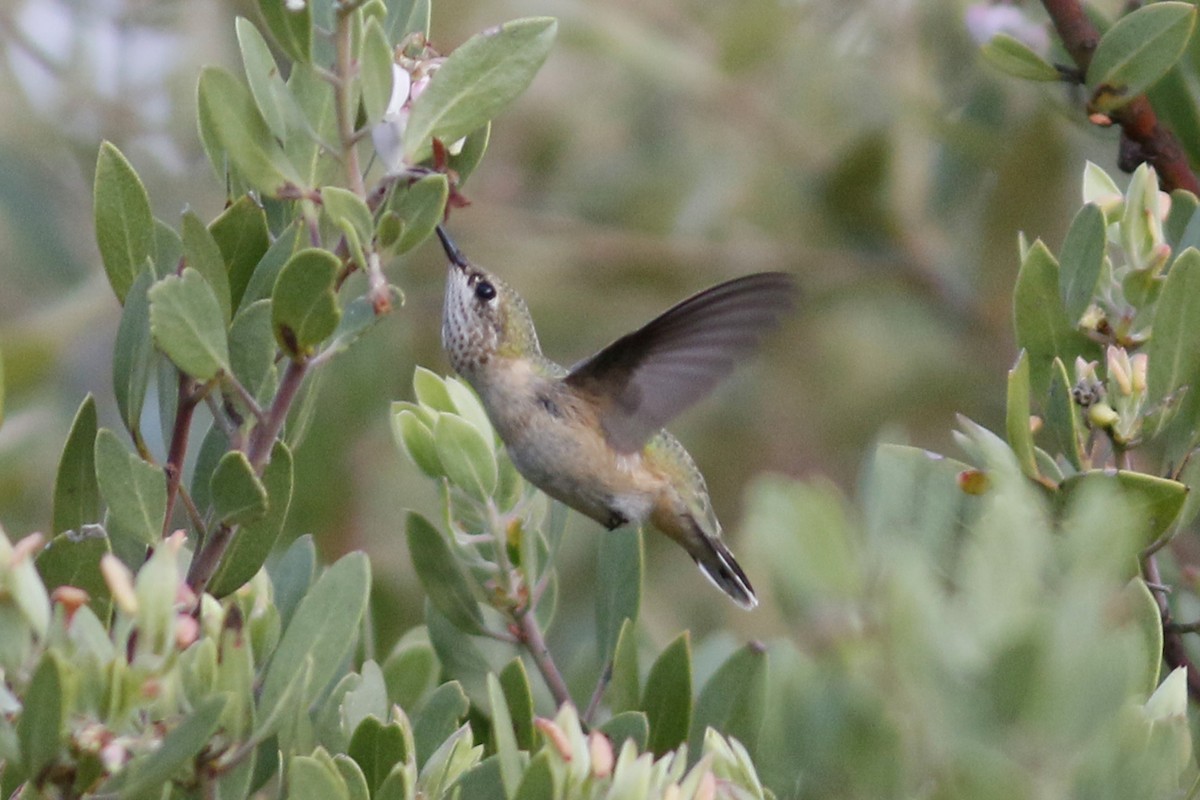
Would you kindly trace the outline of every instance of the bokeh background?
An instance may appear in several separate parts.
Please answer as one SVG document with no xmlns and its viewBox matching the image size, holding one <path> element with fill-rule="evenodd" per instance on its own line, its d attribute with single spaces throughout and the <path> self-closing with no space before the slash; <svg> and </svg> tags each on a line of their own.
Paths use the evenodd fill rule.
<svg viewBox="0 0 1200 800">
<path fill-rule="evenodd" d="M 472 205 L 456 211 L 449 225 L 465 252 L 524 292 L 549 356 L 571 364 L 686 295 L 725 278 L 767 268 L 791 271 L 804 289 L 803 305 L 754 362 L 672 426 L 703 468 L 732 543 L 753 578 L 772 556 L 738 533 L 745 488 L 767 470 L 834 484 L 851 497 L 861 468 L 877 440 L 904 441 L 948 453 L 957 412 L 997 429 L 1002 421 L 1005 371 L 1014 357 L 1009 294 L 1016 274 L 1018 231 L 1058 247 L 1078 200 L 1085 157 L 1115 173 L 1116 133 L 1088 127 L 1068 89 L 1009 80 L 983 63 L 966 21 L 971 8 L 959 0 L 739 0 L 434 0 L 432 40 L 445 52 L 483 28 L 520 15 L 559 17 L 559 42 L 528 94 L 494 123 L 490 150 L 464 190 Z M 118 428 L 109 372 L 119 307 L 106 286 L 92 234 L 92 172 L 100 140 L 116 142 L 146 181 L 156 216 L 175 224 L 186 207 L 211 220 L 222 208 L 225 188 L 204 159 L 195 125 L 194 90 L 200 64 L 239 66 L 232 20 L 256 13 L 250 1 L 0 0 L 0 341 L 7 381 L 7 418 L 0 430 L 0 518 L 13 539 L 48 526 L 54 470 L 73 412 L 88 391 L 98 396 L 103 424 Z M 410 398 L 414 364 L 446 372 L 438 335 L 444 260 L 433 241 L 386 268 L 408 301 L 322 376 L 317 422 L 297 452 L 298 483 L 286 536 L 312 533 L 327 559 L 357 547 L 369 552 L 375 568 L 375 615 L 384 645 L 421 618 L 422 602 L 400 531 L 405 508 L 435 509 L 434 488 L 397 452 L 388 429 L 388 402 Z M 744 615 L 711 590 L 680 551 L 651 537 L 643 620 L 660 643 L 684 627 L 739 639 L 786 634 L 789 622 L 769 599 L 755 615 Z M 551 638 L 569 662 L 590 632 L 597 525 L 576 517 L 560 565 L 565 589 Z M 1036 26 L 1040 6 L 1020 6 Z"/>
</svg>

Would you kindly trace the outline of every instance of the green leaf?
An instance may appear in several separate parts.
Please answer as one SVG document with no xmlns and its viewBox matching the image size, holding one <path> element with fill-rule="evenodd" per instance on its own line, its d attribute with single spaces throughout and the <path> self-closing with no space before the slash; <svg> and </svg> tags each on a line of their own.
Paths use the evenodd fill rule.
<svg viewBox="0 0 1200 800">
<path fill-rule="evenodd" d="M 221 307 L 211 288 L 198 271 L 189 267 L 184 270 L 181 276 L 168 276 L 151 287 L 148 293 L 150 304 L 150 326 L 154 342 L 180 370 L 200 381 L 207 381 L 229 368 L 228 342 Z"/>
<path fill-rule="evenodd" d="M 1052 65 L 1046 61 L 1025 43 L 1006 33 L 998 33 L 982 46 L 980 51 L 983 58 L 1001 71 L 1011 76 L 1028 80 L 1053 82 L 1062 80 L 1062 74 Z"/>
<path fill-rule="evenodd" d="M 1151 405 L 1160 403 L 1185 385 L 1189 391 L 1200 391 L 1200 251 L 1188 247 L 1172 264 L 1155 310 L 1152 336 L 1148 345 L 1147 384 L 1147 399 Z M 1159 421 L 1155 434 L 1168 422 L 1165 414 Z"/>
<path fill-rule="evenodd" d="M 180 262 L 183 257 L 183 249 L 182 238 L 171 226 L 158 219 L 154 219 L 154 228 L 155 249 L 152 261 L 152 267 L 156 280 L 176 273 L 180 266 Z"/>
<path fill-rule="evenodd" d="M 457 408 L 442 378 L 435 373 L 423 367 L 418 366 L 414 371 L 412 382 L 415 396 L 420 404 L 440 412 L 446 412 L 457 413 Z"/>
<path fill-rule="evenodd" d="M 657 756 L 661 756 L 674 749 L 686 740 L 692 716 L 692 678 L 690 640 L 689 632 L 684 630 L 662 653 L 652 666 L 647 678 L 641 704 L 649 723 L 649 738 L 646 746 Z"/>
<path fill-rule="evenodd" d="M 219 521 L 229 525 L 240 525 L 255 521 L 265 515 L 268 507 L 268 496 L 266 488 L 256 474 L 244 452 L 232 449 L 221 458 L 210 480 L 210 491 L 215 512 Z"/>
<path fill-rule="evenodd" d="M 0 425 L 3 425 L 4 417 L 5 392 L 4 369 L 4 363 L 3 354 L 0 352 Z"/>
<path fill-rule="evenodd" d="M 285 54 L 294 61 L 305 63 L 311 61 L 313 42 L 313 26 L 311 3 L 301 3 L 294 11 L 286 0 L 259 0 L 259 7 L 268 29 L 276 43 Z"/>
<path fill-rule="evenodd" d="M 446 472 L 437 455 L 436 445 L 432 432 L 414 411 L 397 402 L 392 404 L 392 429 L 394 438 L 409 458 L 415 464 L 429 477 L 438 478 L 445 476 Z"/>
<path fill-rule="evenodd" d="M 449 167 L 457 176 L 457 187 L 461 188 L 480 162 L 487 149 L 490 140 L 491 126 L 489 122 L 466 137 L 462 147 L 457 154 L 451 154 L 448 160 Z"/>
<path fill-rule="evenodd" d="M 1077 331 L 1066 313 L 1059 288 L 1059 267 L 1053 256 L 1040 240 L 1032 245 L 1020 269 L 1014 293 L 1014 320 L 1017 344 L 1029 353 L 1031 385 L 1033 394 L 1040 395 L 1049 387 L 1050 366 L 1056 356 L 1066 363 L 1072 363 L 1078 354 L 1090 359 L 1097 354 L 1097 346 Z"/>
<path fill-rule="evenodd" d="M 1102 36 L 1088 68 L 1087 84 L 1093 91 L 1092 105 L 1099 111 L 1108 111 L 1118 108 L 1142 93 L 1167 73 L 1184 52 L 1196 21 L 1196 8 L 1189 2 L 1158 2 L 1139 8 L 1120 19 Z"/>
<path fill-rule="evenodd" d="M 1102 210 L 1097 205 L 1090 203 L 1083 206 L 1072 221 L 1062 248 L 1060 262 L 1060 290 L 1068 319 L 1073 322 L 1079 320 L 1093 300 L 1105 257 L 1107 243 L 1105 218 Z"/>
<path fill-rule="evenodd" d="M 273 562 L 268 568 L 274 590 L 274 602 L 279 611 L 282 628 L 286 629 L 300 602 L 308 591 L 313 581 L 316 562 L 316 554 L 312 536 L 306 534 L 296 538 L 279 559 Z"/>
<path fill-rule="evenodd" d="M 456 731 L 467 714 L 469 707 L 468 698 L 461 685 L 456 681 L 450 681 L 440 686 L 433 692 L 414 718 L 413 734 L 416 747 L 418 764 L 424 766 L 429 757 Z"/>
<path fill-rule="evenodd" d="M 356 342 L 371 328 L 386 316 L 375 312 L 374 303 L 369 295 L 361 295 L 348 302 L 343 312 L 337 328 L 327 346 L 327 350 L 336 353 L 343 353 Z M 404 304 L 404 296 L 396 286 L 388 285 L 389 302 L 394 307 Z"/>
<path fill-rule="evenodd" d="M 429 692 L 437 685 L 437 679 L 440 672 L 440 664 L 432 647 L 426 640 L 415 643 L 401 644 L 388 656 L 383 665 L 383 672 L 388 691 L 389 702 L 404 708 L 413 708 Z"/>
<path fill-rule="evenodd" d="M 227 327 L 232 315 L 229 281 L 223 256 L 218 244 L 208 229 L 194 212 L 184 212 L 182 224 L 182 245 L 187 265 L 197 270 L 208 283 L 217 299 L 224 322 Z"/>
<path fill-rule="evenodd" d="M 638 527 L 629 526 L 609 532 L 599 537 L 597 568 L 596 613 L 596 648 L 601 664 L 607 663 L 615 650 L 620 632 L 626 619 L 636 622 L 639 613 L 644 556 L 641 532 Z"/>
<path fill-rule="evenodd" d="M 288 79 L 288 89 L 301 111 L 295 130 L 290 131 L 285 149 L 290 161 L 295 164 L 308 186 L 320 186 L 343 179 L 344 171 L 339 160 L 329 157 L 329 148 L 325 143 L 338 141 L 336 103 L 332 85 L 312 67 L 304 64 L 294 64 Z"/>
<path fill-rule="evenodd" d="M 65 668 L 55 651 L 47 651 L 35 671 L 23 698 L 24 711 L 17 722 L 16 728 L 24 767 L 28 775 L 37 776 L 59 759 L 65 737 L 68 706 Z"/>
<path fill-rule="evenodd" d="M 521 775 L 522 765 L 514 730 L 513 721 L 500 682 L 492 672 L 487 675 L 487 689 L 491 714 L 492 734 L 499 765 L 500 778 L 503 784 L 505 796 L 512 797 L 517 790 Z"/>
<path fill-rule="evenodd" d="M 207 746 L 216 730 L 227 699 L 226 694 L 216 694 L 209 697 L 163 738 L 159 747 L 143 758 L 135 760 L 127 766 L 121 790 L 121 797 L 157 797 L 161 795 L 163 787 L 182 767 L 194 758 Z"/>
<path fill-rule="evenodd" d="M 106 619 L 110 594 L 108 586 L 100 572 L 99 565 L 102 556 L 112 550 L 103 528 L 95 525 L 85 525 L 81 528 L 56 535 L 37 556 L 36 565 L 47 590 L 51 591 L 60 586 L 73 586 L 85 590 L 91 599 L 90 604 L 97 617 Z"/>
<path fill-rule="evenodd" d="M 270 459 L 263 473 L 260 486 L 265 489 L 268 502 L 266 512 L 262 517 L 243 525 L 234 538 L 207 591 L 219 598 L 230 594 L 254 577 L 272 551 L 284 526 L 293 492 L 293 460 L 289 449 L 282 441 L 276 441 Z"/>
<path fill-rule="evenodd" d="M 155 353 L 151 333 L 148 291 L 154 279 L 152 270 L 144 268 L 126 294 L 125 303 L 115 340 L 113 356 L 113 385 L 116 402 L 124 425 L 137 442 L 141 439 L 140 422 Z"/>
<path fill-rule="evenodd" d="M 392 41 L 399 42 L 412 33 L 418 32 L 427 37 L 429 33 L 430 11 L 430 0 L 401 0 L 388 3 L 388 30 Z"/>
<path fill-rule="evenodd" d="M 495 668 L 476 642 L 476 637 L 461 630 L 446 618 L 430 600 L 426 599 L 425 614 L 427 633 L 443 670 L 444 675 L 452 677 L 461 684 L 474 704 L 481 707 L 486 703 L 486 675 Z"/>
<path fill-rule="evenodd" d="M 469 633 L 479 633 L 483 626 L 483 618 L 466 576 L 446 541 L 439 531 L 422 516 L 411 511 L 407 518 L 406 530 L 408 546 L 416 573 L 430 600 L 446 618 L 462 631 Z"/>
<path fill-rule="evenodd" d="M 626 739 L 631 739 L 639 752 L 645 749 L 649 734 L 649 725 L 645 712 L 630 710 L 616 714 L 598 728 L 611 739 L 614 750 L 619 751 Z"/>
<path fill-rule="evenodd" d="M 1188 487 L 1176 481 L 1136 472 L 1126 471 L 1113 472 L 1105 470 L 1093 470 L 1068 477 L 1061 485 L 1061 489 L 1056 499 L 1061 504 L 1069 504 L 1077 493 L 1090 490 L 1097 491 L 1096 486 L 1103 487 L 1103 493 L 1116 493 L 1126 497 L 1135 518 L 1145 523 L 1144 544 L 1150 544 L 1164 534 L 1178 516 L 1188 493 Z"/>
<path fill-rule="evenodd" d="M 608 706 L 614 713 L 618 713 L 638 708 L 640 693 L 640 672 L 639 668 L 635 624 L 632 620 L 628 620 L 621 625 L 613 658 L 612 677 L 606 693 Z"/>
<path fill-rule="evenodd" d="M 1159 675 L 1162 663 L 1163 635 L 1161 612 L 1151 590 L 1139 576 L 1131 580 L 1122 590 L 1122 599 L 1126 602 L 1137 629 L 1143 638 L 1144 644 L 1142 650 L 1146 657 L 1144 671 L 1145 679 L 1139 689 L 1149 695 L 1159 683 Z"/>
<path fill-rule="evenodd" d="M 370 791 L 374 795 L 379 789 L 395 765 L 404 763 L 407 757 L 404 733 L 399 723 L 395 722 L 386 725 L 377 718 L 368 716 L 362 720 L 354 731 L 346 752 L 361 768 Z"/>
<path fill-rule="evenodd" d="M 534 709 L 531 686 L 523 661 L 518 657 L 509 662 L 500 673 L 499 679 L 510 714 L 514 729 L 517 746 L 520 750 L 532 751 L 534 743 Z"/>
<path fill-rule="evenodd" d="M 367 22 L 364 32 L 361 62 L 362 99 L 368 125 L 374 123 L 383 117 L 389 103 L 393 88 L 393 51 L 384 30 L 377 20 L 372 19 Z"/>
<path fill-rule="evenodd" d="M 354 193 L 336 186 L 326 186 L 321 189 L 322 205 L 329 218 L 338 229 L 342 231 L 356 263 L 362 268 L 366 267 L 363 245 L 373 239 L 374 223 L 371 212 L 364 200 Z"/>
<path fill-rule="evenodd" d="M 288 767 L 289 800 L 349 800 L 349 791 L 338 770 L 331 763 L 327 764 L 320 758 L 313 756 L 293 756 Z M 328 758 L 324 751 L 320 750 L 320 754 Z"/>
<path fill-rule="evenodd" d="M 416 780 L 410 776 L 409 772 L 404 765 L 396 765 L 381 785 L 375 795 L 373 800 L 408 800 L 413 797 Z"/>
<path fill-rule="evenodd" d="M 498 468 L 494 449 L 475 426 L 460 417 L 449 414 L 440 414 L 433 428 L 436 453 L 451 482 L 478 500 L 486 501 L 497 488 Z"/>
<path fill-rule="evenodd" d="M 161 538 L 166 510 L 166 480 L 162 470 L 144 461 L 124 447 L 112 431 L 101 428 L 96 436 L 94 457 L 99 488 L 108 506 L 110 516 L 119 526 L 122 532 L 133 536 L 141 543 L 154 546 Z"/>
<path fill-rule="evenodd" d="M 276 197 L 288 183 L 299 187 L 303 182 L 264 121 L 249 90 L 232 74 L 218 67 L 205 67 L 201 73 L 198 89 L 198 102 L 202 128 L 210 131 L 216 145 L 242 178 L 266 196 Z"/>
<path fill-rule="evenodd" d="M 375 661 L 368 659 L 363 664 L 358 676 L 347 676 L 357 680 L 357 685 L 346 692 L 340 704 L 339 714 L 343 731 L 354 732 L 365 718 L 387 719 L 389 706 L 386 687 L 382 671 Z"/>
<path fill-rule="evenodd" d="M 95 460 L 95 442 L 98 426 L 95 399 L 89 392 L 77 412 L 60 458 L 54 487 L 52 532 L 59 533 L 69 530 L 81 531 L 83 524 L 101 522 L 101 502 L 99 486 L 96 479 Z"/>
<path fill-rule="evenodd" d="M 1009 444 L 1012 448 L 1023 473 L 1028 477 L 1035 480 L 1039 477 L 1034 451 L 1033 433 L 1030 423 L 1031 412 L 1030 399 L 1030 375 L 1028 354 L 1022 349 L 1014 366 L 1008 373 L 1007 394 L 1006 431 Z"/>
<path fill-rule="evenodd" d="M 405 136 L 405 161 L 415 164 L 427 158 L 432 152 L 432 139 L 437 138 L 448 144 L 471 133 L 497 114 L 525 90 L 547 57 L 556 35 L 557 21 L 545 17 L 516 20 L 476 35 L 455 50 L 432 77 L 427 88 L 413 104 Z"/>
<path fill-rule="evenodd" d="M 1074 400 L 1072 393 L 1072 383 L 1061 359 L 1055 358 L 1051 370 L 1051 382 L 1046 411 L 1047 426 L 1054 438 L 1058 451 L 1063 454 L 1076 470 L 1081 469 L 1084 459 L 1083 448 L 1087 438 L 1087 430 L 1083 422 L 1078 404 Z"/>
<path fill-rule="evenodd" d="M 333 756 L 334 763 L 348 791 L 348 800 L 370 800 L 371 794 L 364 775 L 362 771 L 354 761 L 344 754 L 339 753 Z"/>
<path fill-rule="evenodd" d="M 335 292 L 335 284 L 340 264 L 336 257 L 328 251 L 308 248 L 298 252 L 290 258 L 278 275 L 272 295 L 272 323 L 278 345 L 295 359 L 310 356 L 317 345 L 335 331 L 341 315 Z"/>
<path fill-rule="evenodd" d="M 250 276 L 241 300 L 241 307 L 244 308 L 254 302 L 270 298 L 280 272 L 302 243 L 298 223 L 293 223 L 284 230 L 263 255 Z"/>
<path fill-rule="evenodd" d="M 442 220 L 449 193 L 448 178 L 442 174 L 431 174 L 423 177 L 406 186 L 398 186 L 389 200 L 387 209 L 398 216 L 403 221 L 403 228 L 393 246 L 395 253 L 405 253 L 427 239 Z"/>
<path fill-rule="evenodd" d="M 706 729 L 711 727 L 730 737 L 735 738 L 751 751 L 755 751 L 765 712 L 767 697 L 767 652 L 763 645 L 752 641 L 732 654 L 706 682 L 697 699 L 689 736 L 689 760 L 694 763 L 700 757 Z"/>
<path fill-rule="evenodd" d="M 523 776 L 515 796 L 516 800 L 553 800 L 562 796 L 560 783 L 551 764 L 549 752 L 541 749 L 531 760 Z"/>
<path fill-rule="evenodd" d="M 298 664 L 311 657 L 313 661 L 312 678 L 301 706 L 307 706 L 323 690 L 353 649 L 370 592 L 370 568 L 366 555 L 356 551 L 345 556 L 325 571 L 299 603 L 267 668 L 259 707 L 262 713 L 269 713 L 279 701 Z"/>
<path fill-rule="evenodd" d="M 228 335 L 231 371 L 244 388 L 261 403 L 267 399 L 263 396 L 272 390 L 277 370 L 275 366 L 276 345 L 271 320 L 270 300 L 261 300 L 250 304 L 241 310 L 234 319 Z"/>
<path fill-rule="evenodd" d="M 287 89 L 268 44 L 253 23 L 239 16 L 234 23 L 247 82 L 256 104 L 271 133 L 280 141 L 286 141 L 290 119 L 299 112 Z"/>
<path fill-rule="evenodd" d="M 124 303 L 127 292 L 141 270 L 151 260 L 155 252 L 154 223 L 146 191 L 136 172 L 117 148 L 106 140 L 101 145 L 96 166 L 94 185 L 94 223 L 101 259 L 110 284 L 119 301 Z"/>
<path fill-rule="evenodd" d="M 260 205 L 249 195 L 243 195 L 223 211 L 210 225 L 210 231 L 218 245 L 225 263 L 232 305 L 235 309 L 242 304 L 243 295 L 252 275 L 271 244 L 265 213 Z"/>
</svg>

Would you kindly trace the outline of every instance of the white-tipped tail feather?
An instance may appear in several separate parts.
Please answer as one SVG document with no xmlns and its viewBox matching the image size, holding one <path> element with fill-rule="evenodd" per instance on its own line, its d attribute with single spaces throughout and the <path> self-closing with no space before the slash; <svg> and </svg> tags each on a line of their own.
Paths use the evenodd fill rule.
<svg viewBox="0 0 1200 800">
<path fill-rule="evenodd" d="M 738 605 L 747 611 L 757 607 L 758 600 L 749 580 L 728 548 L 720 540 L 707 536 L 700 538 L 706 546 L 704 552 L 692 554 L 702 573 L 719 589 L 728 595 Z"/>
</svg>

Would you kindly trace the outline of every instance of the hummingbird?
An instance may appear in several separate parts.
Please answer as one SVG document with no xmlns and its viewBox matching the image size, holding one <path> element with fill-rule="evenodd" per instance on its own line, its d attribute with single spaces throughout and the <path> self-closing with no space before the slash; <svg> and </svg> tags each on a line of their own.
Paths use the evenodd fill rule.
<svg viewBox="0 0 1200 800">
<path fill-rule="evenodd" d="M 702 475 L 689 453 L 663 425 L 709 393 L 795 303 L 796 285 L 790 276 L 772 271 L 726 281 L 683 300 L 638 329 L 618 339 L 568 370 L 544 356 L 525 300 L 498 277 L 468 261 L 440 225 L 436 229 L 449 260 L 441 337 L 453 369 L 474 388 L 518 472 L 543 492 L 610 529 L 648 523 L 683 547 L 707 577 L 743 609 L 756 607 L 757 598 L 750 581 L 726 545 Z"/>
</svg>

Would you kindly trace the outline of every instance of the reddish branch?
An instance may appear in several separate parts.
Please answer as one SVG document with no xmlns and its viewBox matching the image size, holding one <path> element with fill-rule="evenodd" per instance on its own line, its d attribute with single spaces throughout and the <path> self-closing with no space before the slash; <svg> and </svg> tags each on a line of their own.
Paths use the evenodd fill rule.
<svg viewBox="0 0 1200 800">
<path fill-rule="evenodd" d="M 1131 169 L 1143 160 L 1155 168 L 1163 190 L 1184 189 L 1200 195 L 1200 181 L 1193 172 L 1177 139 L 1159 120 L 1146 96 L 1141 94 L 1107 115 L 1121 127 L 1123 136 L 1122 167 Z M 1100 38 L 1100 33 L 1085 13 L 1079 0 L 1042 0 L 1067 51 L 1081 74 L 1085 76 Z"/>
</svg>

